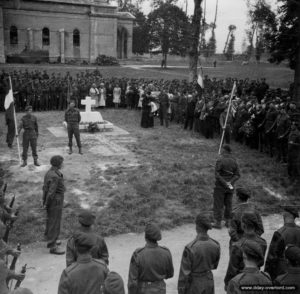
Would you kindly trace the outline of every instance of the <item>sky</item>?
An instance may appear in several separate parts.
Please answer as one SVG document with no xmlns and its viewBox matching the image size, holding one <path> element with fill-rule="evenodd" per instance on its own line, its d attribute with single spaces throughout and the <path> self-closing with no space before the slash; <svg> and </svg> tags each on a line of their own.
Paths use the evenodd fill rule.
<svg viewBox="0 0 300 294">
<path fill-rule="evenodd" d="M 235 32 L 236 41 L 235 44 L 235 49 L 236 53 L 242 53 L 242 43 L 246 36 L 245 31 L 248 27 L 247 22 L 247 11 L 246 0 L 219 0 L 218 12 L 217 19 L 217 27 L 215 31 L 217 43 L 217 53 L 223 52 L 228 32 L 228 25 L 235 25 L 237 28 Z M 216 0 L 206 0 L 206 19 L 208 23 L 213 22 L 215 13 Z M 186 1 L 187 1 L 188 5 L 188 14 L 191 15 L 193 14 L 194 4 L 194 0 L 184 0 L 178 0 L 178 6 L 182 8 L 185 12 L 186 6 Z M 141 7 L 144 13 L 147 14 L 152 11 L 151 10 L 150 0 L 145 0 Z M 277 1 L 275 0 L 267 0 L 267 3 L 271 4 L 274 9 Z M 207 34 L 207 39 L 212 35 L 208 29 Z"/>
</svg>

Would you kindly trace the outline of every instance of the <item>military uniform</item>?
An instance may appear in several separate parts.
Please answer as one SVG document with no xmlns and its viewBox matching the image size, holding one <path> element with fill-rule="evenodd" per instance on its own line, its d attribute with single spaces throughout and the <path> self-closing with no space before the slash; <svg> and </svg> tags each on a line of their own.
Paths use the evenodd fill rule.
<svg viewBox="0 0 300 294">
<path fill-rule="evenodd" d="M 19 127 L 19 133 L 22 128 L 24 128 L 23 139 L 23 149 L 22 158 L 25 163 L 27 160 L 27 155 L 29 144 L 30 144 L 32 151 L 32 155 L 35 162 L 36 162 L 38 158 L 37 152 L 37 148 L 38 128 L 37 119 L 34 115 L 30 114 L 27 114 L 22 117 Z"/>
<path fill-rule="evenodd" d="M 168 109 L 170 104 L 169 103 L 169 99 L 167 94 L 165 93 L 161 93 L 159 96 L 159 98 L 160 105 L 159 112 L 160 124 L 162 127 L 165 121 L 165 126 L 168 127 Z"/>
<path fill-rule="evenodd" d="M 180 270 L 178 284 L 178 294 L 214 294 L 214 282 L 213 275 L 211 270 L 216 269 L 218 265 L 220 257 L 220 245 L 216 240 L 212 239 L 207 235 L 198 235 L 195 240 L 186 246 L 183 253 Z"/>
<path fill-rule="evenodd" d="M 52 166 L 46 174 L 44 178 L 43 193 L 43 203 L 46 207 L 47 215 L 45 235 L 47 238 L 47 248 L 55 248 L 60 232 L 62 213 L 64 199 L 64 195 L 65 189 L 63 175 L 57 168 Z"/>
<path fill-rule="evenodd" d="M 65 120 L 67 123 L 68 134 L 69 142 L 70 143 L 68 144 L 71 150 L 72 146 L 72 140 L 74 134 L 76 141 L 78 148 L 81 148 L 80 134 L 79 129 L 79 125 L 81 118 L 79 110 L 75 108 L 69 108 L 65 113 Z"/>
<path fill-rule="evenodd" d="M 215 170 L 215 175 L 216 179 L 213 197 L 214 199 L 213 208 L 215 221 L 220 224 L 222 219 L 223 206 L 225 206 L 224 218 L 227 220 L 231 220 L 232 208 L 232 204 L 233 190 L 228 188 L 227 184 L 229 181 L 232 185 L 240 178 L 239 168 L 237 162 L 231 154 L 224 154 L 217 160 Z"/>
<path fill-rule="evenodd" d="M 266 143 L 269 149 L 269 153 L 272 158 L 274 154 L 275 136 L 275 128 L 276 124 L 277 112 L 275 109 L 270 109 L 266 114 L 266 116 L 264 124 L 264 128 Z"/>
<path fill-rule="evenodd" d="M 79 256 L 76 262 L 71 265 L 63 271 L 59 283 L 58 290 L 58 294 L 97 294 L 101 293 L 100 291 L 103 287 L 105 279 L 108 273 L 108 269 L 105 262 L 101 260 L 96 260 L 89 256 Z"/>
<path fill-rule="evenodd" d="M 287 162 L 287 153 L 288 139 L 288 135 L 291 124 L 289 116 L 285 113 L 280 113 L 277 118 L 276 136 L 277 140 L 277 145 L 276 143 L 277 149 L 277 160 L 280 161 Z"/>
<path fill-rule="evenodd" d="M 272 284 L 270 277 L 265 273 L 260 271 L 256 268 L 245 268 L 242 272 L 233 278 L 229 283 L 227 291 L 227 294 L 241 294 L 245 292 L 245 293 L 250 294 L 260 293 L 264 294 L 270 293 L 270 291 L 259 291 L 255 290 L 251 291 L 252 290 L 243 291 L 239 288 L 242 286 L 252 286 L 250 285 L 256 286 L 258 285 L 271 286 Z"/>
</svg>

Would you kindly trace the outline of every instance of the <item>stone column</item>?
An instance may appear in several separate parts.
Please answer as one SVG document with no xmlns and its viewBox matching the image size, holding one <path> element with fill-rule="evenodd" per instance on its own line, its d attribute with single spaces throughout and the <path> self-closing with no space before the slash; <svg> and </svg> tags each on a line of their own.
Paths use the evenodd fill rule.
<svg viewBox="0 0 300 294">
<path fill-rule="evenodd" d="M 129 33 L 127 39 L 127 58 L 131 58 L 132 56 L 132 43 L 133 41 L 132 34 Z"/>
<path fill-rule="evenodd" d="M 30 28 L 27 29 L 28 37 L 28 48 L 29 50 L 33 50 L 34 49 L 33 34 L 33 30 Z"/>
<path fill-rule="evenodd" d="M 61 63 L 65 63 L 65 34 L 64 29 L 60 29 L 59 31 L 60 35 L 60 51 Z"/>
<path fill-rule="evenodd" d="M 5 63 L 5 53 L 4 36 L 4 30 L 3 13 L 1 6 L 0 8 L 0 63 Z"/>
</svg>

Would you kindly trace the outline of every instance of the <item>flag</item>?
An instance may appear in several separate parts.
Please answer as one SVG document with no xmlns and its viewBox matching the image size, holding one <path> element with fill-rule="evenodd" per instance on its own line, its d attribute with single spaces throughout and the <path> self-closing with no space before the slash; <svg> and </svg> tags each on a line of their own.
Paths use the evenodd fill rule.
<svg viewBox="0 0 300 294">
<path fill-rule="evenodd" d="M 13 102 L 14 101 L 13 96 L 12 88 L 10 87 L 9 86 L 9 90 L 5 98 L 4 106 L 5 110 L 8 110 Z"/>
<path fill-rule="evenodd" d="M 198 76 L 198 77 L 197 81 L 199 85 L 202 89 L 204 88 L 203 77 L 202 79 L 202 75 L 199 71 Z"/>
</svg>

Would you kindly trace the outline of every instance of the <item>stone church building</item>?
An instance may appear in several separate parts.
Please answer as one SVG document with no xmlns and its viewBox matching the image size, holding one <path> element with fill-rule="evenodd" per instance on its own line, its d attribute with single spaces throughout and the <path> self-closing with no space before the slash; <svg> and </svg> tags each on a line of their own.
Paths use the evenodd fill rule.
<svg viewBox="0 0 300 294">
<path fill-rule="evenodd" d="M 4 63 L 7 56 L 18 54 L 25 52 L 32 51 L 48 53 L 50 61 L 57 61 L 64 63 L 69 60 L 79 60 L 83 61 L 94 62 L 98 55 L 102 54 L 115 57 L 122 59 L 130 58 L 132 54 L 132 36 L 134 16 L 127 12 L 119 12 L 116 4 L 109 0 L 0 0 L 0 63 Z"/>
</svg>

